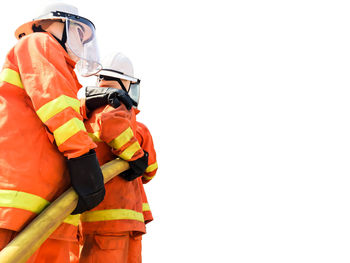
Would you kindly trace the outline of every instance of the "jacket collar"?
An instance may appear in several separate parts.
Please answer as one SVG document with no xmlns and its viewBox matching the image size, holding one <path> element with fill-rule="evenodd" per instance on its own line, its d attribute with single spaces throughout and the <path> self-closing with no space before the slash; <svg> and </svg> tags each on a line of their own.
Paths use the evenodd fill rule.
<svg viewBox="0 0 350 263">
<path fill-rule="evenodd" d="M 44 32 L 54 39 L 57 44 L 61 50 L 64 55 L 66 61 L 74 70 L 76 63 L 76 62 L 70 58 L 70 57 L 67 52 L 55 38 L 51 33 L 47 32 Z"/>
</svg>

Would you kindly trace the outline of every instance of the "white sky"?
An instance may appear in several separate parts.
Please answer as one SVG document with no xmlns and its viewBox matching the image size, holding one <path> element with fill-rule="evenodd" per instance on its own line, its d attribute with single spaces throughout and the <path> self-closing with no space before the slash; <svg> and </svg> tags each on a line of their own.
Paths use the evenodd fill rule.
<svg viewBox="0 0 350 263">
<path fill-rule="evenodd" d="M 144 237 L 143 262 L 224 262 L 247 263 L 267 262 L 271 263 L 350 262 L 350 194 L 349 187 L 350 127 L 349 123 L 350 105 L 350 1 L 327 0 L 261 1 L 188 0 L 166 1 L 155 0 L 141 1 L 70 1 L 80 8 L 80 14 L 95 23 L 102 56 L 114 51 L 121 51 L 133 60 L 136 76 L 142 79 L 140 112 L 139 119 L 147 125 L 153 134 L 158 156 L 159 171 L 156 177 L 146 188 L 155 220 L 148 227 L 148 234 Z M 1 10 L 2 37 L 0 43 L 0 57 L 2 62 L 7 52 L 16 41 L 12 34 L 17 26 L 32 19 L 35 5 L 44 1 L 4 1 Z M 88 84 L 94 80 L 82 80 Z"/>
</svg>

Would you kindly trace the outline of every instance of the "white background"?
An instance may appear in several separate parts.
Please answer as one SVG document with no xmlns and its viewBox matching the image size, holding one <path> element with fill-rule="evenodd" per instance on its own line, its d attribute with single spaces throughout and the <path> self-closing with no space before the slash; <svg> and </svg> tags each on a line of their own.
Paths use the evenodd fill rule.
<svg viewBox="0 0 350 263">
<path fill-rule="evenodd" d="M 235 262 L 239 263 L 274 262 L 350 262 L 350 182 L 349 178 L 350 136 L 349 116 L 350 112 L 350 6 L 348 1 L 297 0 L 291 1 L 223 1 L 188 0 L 166 1 L 157 0 L 81 1 L 70 1 L 80 8 L 80 14 L 92 20 L 96 26 L 102 56 L 112 51 L 121 51 L 133 60 L 136 76 L 142 79 L 142 89 L 139 120 L 143 121 L 152 132 L 158 156 L 159 171 L 156 177 L 146 188 L 155 220 L 148 227 L 148 234 L 143 237 L 143 262 Z M 3 1 L 1 9 L 1 26 L 0 57 L 2 62 L 7 52 L 16 41 L 12 34 L 17 26 L 32 19 L 35 5 L 43 1 Z M 92 81 L 82 79 L 83 84 Z"/>
</svg>

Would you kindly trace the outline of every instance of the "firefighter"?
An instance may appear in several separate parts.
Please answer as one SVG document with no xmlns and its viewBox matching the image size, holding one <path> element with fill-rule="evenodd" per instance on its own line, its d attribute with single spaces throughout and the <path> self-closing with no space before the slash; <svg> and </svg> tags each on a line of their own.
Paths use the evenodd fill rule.
<svg viewBox="0 0 350 263">
<path fill-rule="evenodd" d="M 37 18 L 20 26 L 15 33 L 18 42 L 8 53 L 0 75 L 0 245 L 0 249 L 6 246 L 21 229 L 51 202 L 72 185 L 79 197 L 77 206 L 73 212 L 27 262 L 69 262 L 69 253 L 72 242 L 76 240 L 77 226 L 79 222 L 79 214 L 96 206 L 103 200 L 105 193 L 102 174 L 94 150 L 96 145 L 88 135 L 84 126 L 83 115 L 104 103 L 87 97 L 86 104 L 81 105 L 75 94 L 81 86 L 73 70 L 75 66 L 78 72 L 84 76 L 95 74 L 100 70 L 94 25 L 91 21 L 78 15 L 78 11 L 76 7 L 61 2 L 57 4 L 53 3 L 44 7 Z M 125 100 L 125 94 L 111 94 L 110 105 L 125 102 L 128 108 L 132 107 Z"/>
<path fill-rule="evenodd" d="M 136 115 L 139 111 L 135 106 L 130 112 L 122 105 L 117 108 L 109 106 L 101 107 L 93 112 L 89 120 L 85 121 L 85 126 L 91 137 L 97 145 L 96 152 L 100 165 L 118 157 L 129 162 L 130 168 L 106 184 L 106 197 L 98 206 L 90 211 L 84 212 L 81 217 L 84 240 L 84 244 L 80 259 L 81 263 L 113 262 L 128 263 L 141 262 L 141 242 L 142 236 L 146 231 L 145 224 L 153 220 L 144 189 L 143 184 L 149 182 L 154 176 L 158 167 L 151 134 L 145 125 L 136 121 Z M 132 62 L 120 52 L 109 57 L 104 64 L 104 68 L 98 73 L 98 85 L 105 88 L 105 92 L 100 95 L 107 94 L 115 89 L 128 92 L 135 105 L 139 104 L 140 80 L 134 77 Z M 84 91 L 88 95 L 92 92 L 88 86 Z"/>
</svg>

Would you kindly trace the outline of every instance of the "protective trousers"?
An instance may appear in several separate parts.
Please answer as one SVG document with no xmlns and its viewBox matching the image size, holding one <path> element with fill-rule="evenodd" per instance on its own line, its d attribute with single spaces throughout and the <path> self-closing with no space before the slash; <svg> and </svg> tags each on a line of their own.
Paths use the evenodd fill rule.
<svg viewBox="0 0 350 263">
<path fill-rule="evenodd" d="M 77 255 L 71 252 L 75 242 L 59 240 L 48 238 L 41 246 L 30 258 L 26 263 L 49 263 L 47 262 L 54 263 L 74 263 L 78 262 Z M 0 251 L 16 236 L 17 232 L 11 230 L 5 229 L 0 229 Z"/>
<path fill-rule="evenodd" d="M 84 246 L 80 258 L 80 263 L 141 263 L 141 245 L 142 235 L 134 236 L 132 232 L 122 232 L 118 234 L 109 235 L 89 234 L 84 236 Z"/>
</svg>

